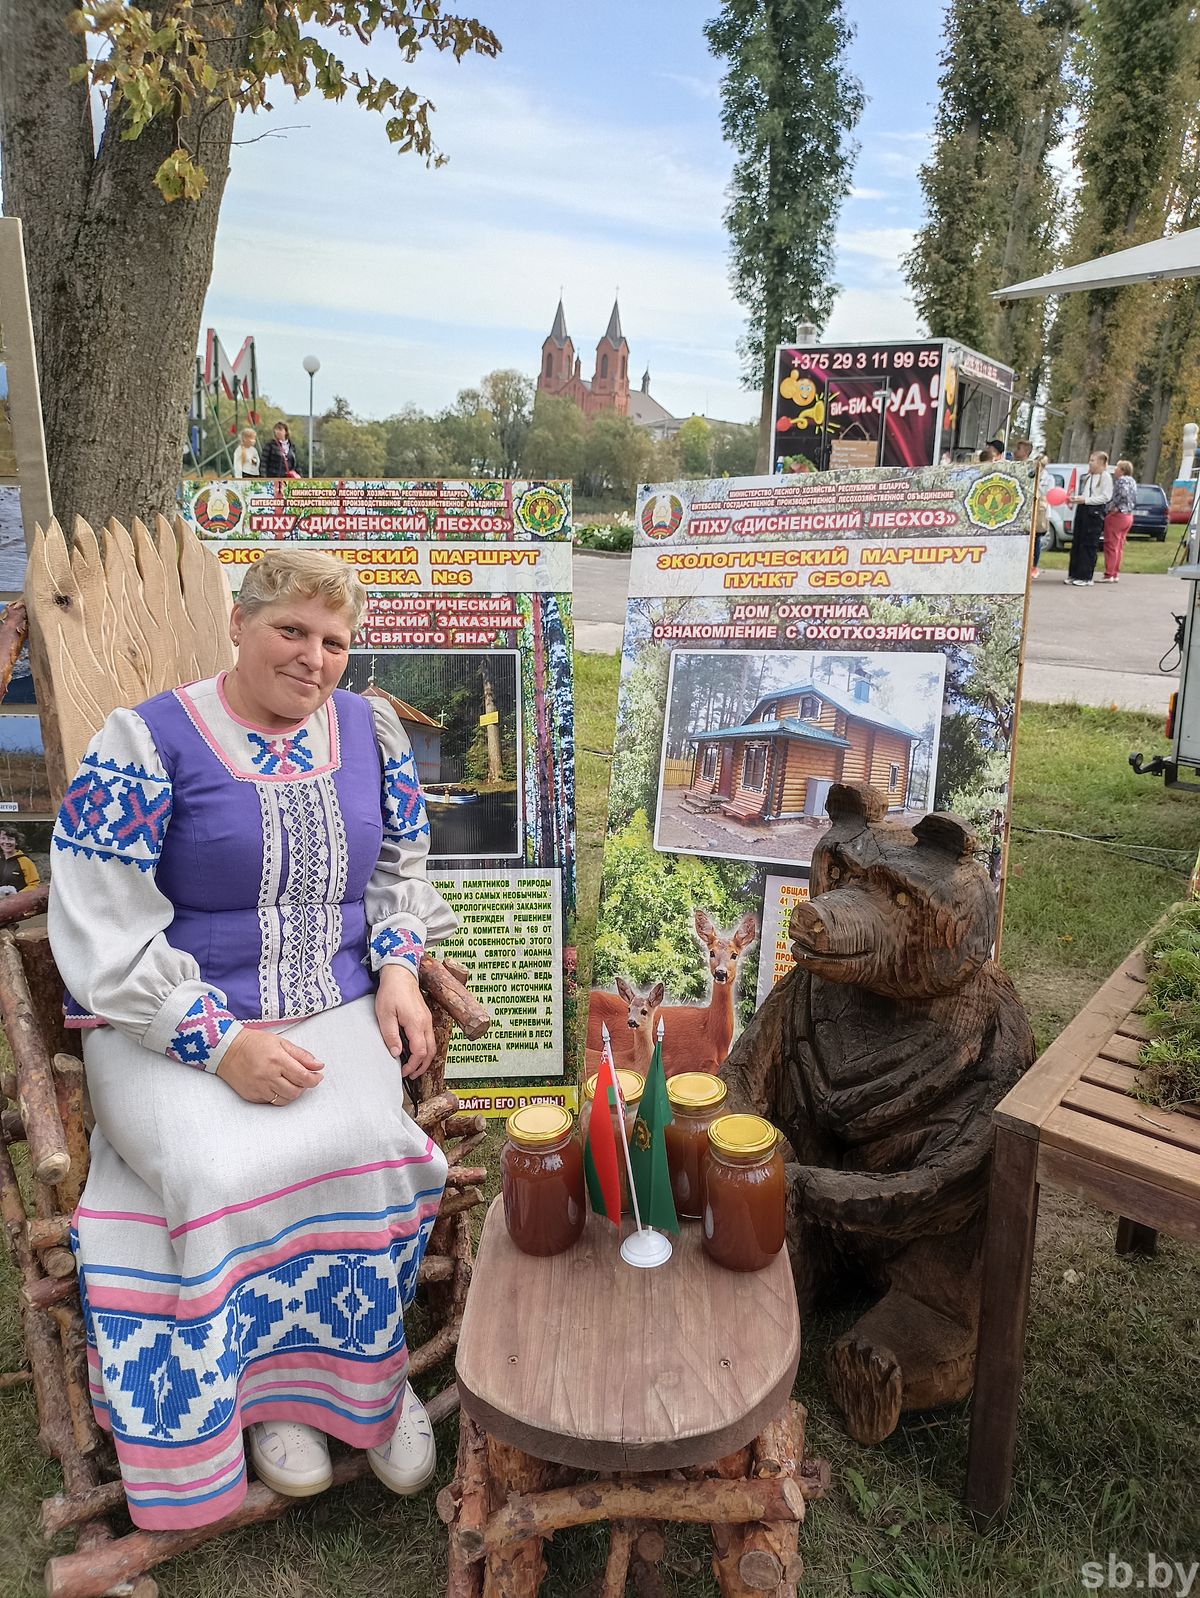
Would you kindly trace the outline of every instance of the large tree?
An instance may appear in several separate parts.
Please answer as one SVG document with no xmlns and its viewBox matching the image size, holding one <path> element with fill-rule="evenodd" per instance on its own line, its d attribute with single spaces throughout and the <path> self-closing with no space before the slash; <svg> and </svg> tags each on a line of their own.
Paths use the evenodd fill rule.
<svg viewBox="0 0 1200 1598">
<path fill-rule="evenodd" d="M 933 336 L 956 338 L 1014 366 L 1027 393 L 1036 385 L 1041 364 L 1044 303 L 1025 300 L 997 309 L 989 294 L 1001 285 L 1037 274 L 1050 264 L 1059 194 L 1049 159 L 1060 137 L 1069 96 L 1070 76 L 1064 69 L 1082 0 L 950 0 L 946 14 L 933 148 L 920 173 L 927 215 L 904 265 L 916 305 Z"/>
<path fill-rule="evenodd" d="M 1194 0 L 1088 0 L 1080 60 L 1086 87 L 1075 156 L 1083 177 L 1066 250 L 1067 261 L 1087 260 L 1160 236 L 1169 220 L 1174 174 L 1187 120 L 1195 105 L 1196 55 L 1199 45 Z M 1067 413 L 1059 447 L 1065 459 L 1082 460 L 1093 447 L 1121 451 L 1132 378 L 1151 338 L 1159 309 L 1152 289 L 1108 289 L 1064 296 L 1056 321 L 1052 403 Z"/>
<path fill-rule="evenodd" d="M 349 68 L 338 53 L 339 36 L 355 35 L 364 44 L 391 35 L 405 64 L 425 49 L 495 55 L 500 47 L 493 33 L 474 19 L 445 14 L 443 0 L 152 0 L 142 5 L 98 0 L 0 0 L 0 139 L 5 211 L 23 220 L 52 491 L 59 519 L 82 515 L 94 522 L 170 509 L 176 497 L 191 375 L 238 110 L 268 109 L 276 87 L 357 103 L 382 114 L 388 139 L 432 163 L 440 160 L 429 129 L 430 103 L 406 86 Z M 93 86 L 100 91 L 100 126 L 93 125 Z"/>
<path fill-rule="evenodd" d="M 728 64 L 722 84 L 722 130 L 737 152 L 725 216 L 732 247 L 732 286 L 749 319 L 741 347 L 744 385 L 762 391 L 758 469 L 767 470 L 771 453 L 770 427 L 776 345 L 791 337 L 798 322 L 825 325 L 837 290 L 832 280 L 835 223 L 850 182 L 854 150 L 850 137 L 864 106 L 861 87 L 845 68 L 844 57 L 851 35 L 840 0 L 726 0 L 719 15 L 704 27 L 710 50 Z"/>
</svg>

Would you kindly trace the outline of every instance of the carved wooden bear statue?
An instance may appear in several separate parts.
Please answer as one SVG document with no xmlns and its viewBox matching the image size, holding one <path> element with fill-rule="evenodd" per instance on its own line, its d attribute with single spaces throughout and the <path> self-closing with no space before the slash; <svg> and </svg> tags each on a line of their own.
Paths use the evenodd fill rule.
<svg viewBox="0 0 1200 1598">
<path fill-rule="evenodd" d="M 788 1239 L 803 1313 L 840 1278 L 871 1280 L 885 1292 L 827 1354 L 827 1373 L 850 1435 L 867 1444 L 890 1435 L 903 1410 L 956 1402 L 971 1390 L 980 1301 L 981 1251 L 994 1107 L 1035 1056 L 1032 1031 L 1010 980 L 990 958 L 997 922 L 996 896 L 968 825 L 949 814 L 928 814 L 913 827 L 887 820 L 883 796 L 867 786 L 835 785 L 826 804 L 833 823 L 813 854 L 809 900 L 794 909 L 789 926 L 797 968 L 779 981 L 721 1068 L 734 1107 L 751 1108 L 773 1120 L 788 1138 Z"/>
</svg>

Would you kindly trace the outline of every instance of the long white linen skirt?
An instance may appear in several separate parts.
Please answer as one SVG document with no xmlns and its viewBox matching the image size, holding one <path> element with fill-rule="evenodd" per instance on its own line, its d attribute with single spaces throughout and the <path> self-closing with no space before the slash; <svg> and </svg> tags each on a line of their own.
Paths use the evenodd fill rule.
<svg viewBox="0 0 1200 1598">
<path fill-rule="evenodd" d="M 286 1106 L 248 1104 L 219 1079 L 148 1052 L 107 1026 L 88 1033 L 83 1050 L 96 1121 L 88 1180 L 76 1214 L 77 1246 L 87 1328 L 92 1401 L 99 1423 L 113 1434 L 134 1523 L 154 1530 L 208 1525 L 239 1506 L 247 1487 L 242 1428 L 258 1420 L 285 1419 L 307 1423 L 356 1447 L 376 1446 L 390 1436 L 407 1375 L 404 1318 L 444 1186 L 446 1158 L 405 1112 L 401 1070 L 382 1044 L 370 996 L 280 1030 L 326 1064 L 322 1083 Z"/>
</svg>

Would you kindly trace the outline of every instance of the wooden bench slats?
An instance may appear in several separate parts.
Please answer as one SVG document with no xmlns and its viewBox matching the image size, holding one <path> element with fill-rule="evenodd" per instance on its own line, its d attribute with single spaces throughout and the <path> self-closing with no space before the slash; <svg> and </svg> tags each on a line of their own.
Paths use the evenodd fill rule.
<svg viewBox="0 0 1200 1598">
<path fill-rule="evenodd" d="M 1131 1014 L 1124 1019 L 1117 1030 L 1119 1036 L 1135 1040 L 1140 1044 L 1151 1040 L 1152 1035 L 1144 1016 L 1137 1014 Z"/>
<path fill-rule="evenodd" d="M 1145 995 L 1145 962 L 1140 949 L 1133 952 L 1095 994 L 1077 1018 L 1071 1022 L 999 1104 L 994 1113 L 995 1121 L 1021 1134 L 1035 1137 L 1047 1118 L 1056 1111 L 1064 1095 Z"/>
<path fill-rule="evenodd" d="M 1104 1057 L 1099 1057 L 1084 1070 L 1082 1081 L 1102 1087 L 1107 1087 L 1124 1093 L 1135 1099 L 1139 1072 L 1132 1067 L 1114 1062 Z M 1200 1104 L 1179 1105 L 1169 1112 L 1200 1121 Z M 1157 1118 L 1161 1112 L 1153 1106 L 1141 1105 L 1148 1115 Z"/>
<path fill-rule="evenodd" d="M 1200 1160 L 1196 1153 L 1174 1146 L 1148 1127 L 1145 1132 L 1132 1130 L 1074 1109 L 1059 1107 L 1047 1117 L 1041 1128 L 1041 1142 L 1072 1152 L 1133 1176 L 1153 1179 L 1156 1184 L 1182 1195 L 1192 1203 L 1200 1202 Z"/>
<path fill-rule="evenodd" d="M 1146 1040 L 1130 1037 L 1118 1031 L 1109 1038 L 1099 1051 L 1100 1058 L 1117 1062 L 1129 1066 L 1135 1066 L 1139 1063 L 1140 1054 Z"/>
<path fill-rule="evenodd" d="M 1141 1134 L 1148 1134 L 1196 1155 L 1200 1155 L 1200 1122 L 1181 1114 L 1140 1103 L 1121 1089 L 1081 1082 L 1067 1092 L 1062 1103 L 1065 1107 Z"/>
</svg>

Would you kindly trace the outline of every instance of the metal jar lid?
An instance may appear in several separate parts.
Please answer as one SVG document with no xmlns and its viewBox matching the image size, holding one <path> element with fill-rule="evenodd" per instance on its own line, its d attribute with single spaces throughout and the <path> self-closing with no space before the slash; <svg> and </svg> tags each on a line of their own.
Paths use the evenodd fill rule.
<svg viewBox="0 0 1200 1598">
<path fill-rule="evenodd" d="M 727 1095 L 727 1087 L 724 1081 L 712 1074 L 703 1072 L 684 1072 L 667 1079 L 667 1094 L 672 1106 L 687 1110 L 696 1110 L 713 1108 L 723 1103 Z"/>
<path fill-rule="evenodd" d="M 714 1121 L 709 1129 L 710 1146 L 718 1153 L 744 1157 L 771 1153 L 780 1137 L 774 1126 L 763 1118 L 755 1115 L 736 1114 L 721 1117 Z"/>
<path fill-rule="evenodd" d="M 506 1130 L 510 1139 L 523 1147 L 534 1148 L 541 1147 L 557 1142 L 572 1129 L 572 1118 L 570 1113 L 561 1107 L 547 1104 L 536 1104 L 523 1107 L 511 1113 L 506 1121 Z"/>
</svg>

